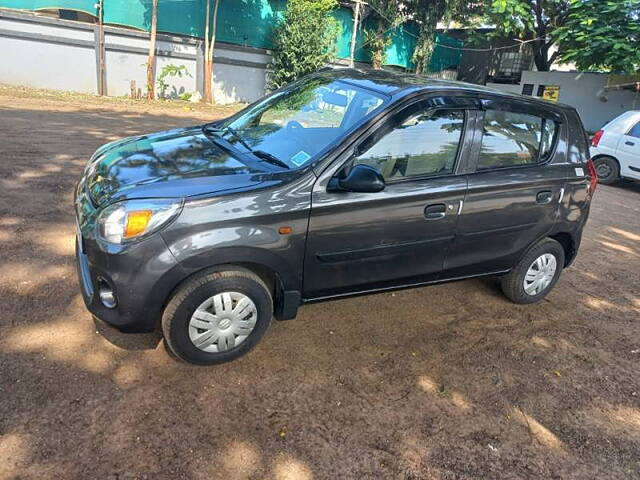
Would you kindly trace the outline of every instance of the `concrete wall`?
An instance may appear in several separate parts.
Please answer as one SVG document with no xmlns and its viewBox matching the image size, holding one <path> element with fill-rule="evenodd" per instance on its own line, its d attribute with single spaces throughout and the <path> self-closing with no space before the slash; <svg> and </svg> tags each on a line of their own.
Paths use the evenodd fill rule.
<svg viewBox="0 0 640 480">
<path fill-rule="evenodd" d="M 97 93 L 96 25 L 37 16 L 32 14 L 0 9 L 0 83 L 91 93 Z M 266 69 L 270 56 L 268 50 L 218 43 L 214 52 L 214 97 L 218 103 L 252 102 L 264 95 Z M 115 96 L 129 95 L 132 79 L 144 94 L 146 82 L 146 63 L 148 47 L 148 34 L 123 28 L 105 27 L 106 63 L 106 94 Z M 201 75 L 203 59 L 202 41 L 192 38 L 159 34 L 157 45 L 158 49 L 156 71 L 158 75 L 165 65 L 185 65 L 190 75 L 182 78 L 169 77 L 167 81 L 170 85 L 167 94 L 201 91 Z"/>
<path fill-rule="evenodd" d="M 521 94 L 525 84 L 533 84 L 533 94 L 537 95 L 539 85 L 560 87 L 560 102 L 575 107 L 580 115 L 587 130 L 593 132 L 601 128 L 604 124 L 628 110 L 640 109 L 640 94 L 629 90 L 604 90 L 608 79 L 608 74 L 569 72 L 554 71 L 550 72 L 524 71 L 519 85 L 487 83 L 488 86 L 501 91 Z"/>
<path fill-rule="evenodd" d="M 4 12 L 0 12 L 0 82 L 37 87 L 95 93 L 97 80 L 95 55 L 93 50 L 94 34 L 92 28 L 74 29 L 62 24 L 58 26 L 50 23 L 41 23 L 23 22 L 5 15 Z"/>
<path fill-rule="evenodd" d="M 532 84 L 534 95 L 537 91 L 539 85 L 555 85 L 560 86 L 560 93 L 559 102 L 574 106 L 580 115 L 587 130 L 596 131 L 607 122 L 628 110 L 640 108 L 640 95 L 630 90 L 603 91 L 609 76 L 605 74 L 568 72 L 541 72 L 527 71 L 523 73 L 520 89 L 526 84 Z"/>
</svg>

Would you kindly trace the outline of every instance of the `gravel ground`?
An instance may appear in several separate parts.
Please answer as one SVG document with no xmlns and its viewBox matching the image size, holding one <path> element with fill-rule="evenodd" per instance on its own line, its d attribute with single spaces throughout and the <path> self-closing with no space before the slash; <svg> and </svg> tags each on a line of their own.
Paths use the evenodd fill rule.
<svg viewBox="0 0 640 480">
<path fill-rule="evenodd" d="M 0 87 L 0 479 L 97 478 L 277 479 L 372 478 L 427 479 L 640 479 L 640 185 L 599 186 L 579 257 L 546 300 L 531 306 L 516 306 L 502 297 L 494 279 L 476 280 L 304 306 L 295 321 L 275 322 L 252 354 L 226 365 L 204 368 L 182 364 L 169 355 L 158 335 L 124 335 L 93 321 L 83 305 L 75 275 L 72 189 L 88 157 L 99 145 L 120 136 L 190 124 L 228 114 L 232 109 L 112 100 Z"/>
</svg>

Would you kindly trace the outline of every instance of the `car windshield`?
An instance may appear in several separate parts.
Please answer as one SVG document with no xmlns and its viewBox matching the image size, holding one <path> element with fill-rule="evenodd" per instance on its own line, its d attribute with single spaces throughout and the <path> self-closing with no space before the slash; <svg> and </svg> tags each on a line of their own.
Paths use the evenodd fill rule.
<svg viewBox="0 0 640 480">
<path fill-rule="evenodd" d="M 266 98 L 262 101 L 233 118 L 217 126 L 218 131 L 227 141 L 250 151 L 261 160 L 275 164 L 285 168 L 298 168 L 314 161 L 325 148 L 342 135 L 356 126 L 385 103 L 385 97 L 369 90 L 361 89 L 343 82 L 319 78 L 311 78 L 295 84 Z"/>
</svg>

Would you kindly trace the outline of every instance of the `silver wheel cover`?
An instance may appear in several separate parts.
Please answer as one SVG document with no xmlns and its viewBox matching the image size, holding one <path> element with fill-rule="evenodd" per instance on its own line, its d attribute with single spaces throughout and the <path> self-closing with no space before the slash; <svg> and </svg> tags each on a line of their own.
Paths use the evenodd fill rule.
<svg viewBox="0 0 640 480">
<path fill-rule="evenodd" d="M 557 264 L 556 257 L 549 253 L 545 253 L 536 259 L 529 268 L 524 278 L 523 284 L 525 293 L 532 296 L 537 295 L 546 289 L 551 283 L 555 275 L 557 268 Z"/>
<path fill-rule="evenodd" d="M 194 346 L 203 351 L 211 353 L 222 352 L 232 349 L 244 342 L 254 329 L 257 321 L 257 309 L 255 304 L 247 295 L 237 292 L 222 292 L 204 301 L 194 312 L 189 322 L 189 336 Z"/>
</svg>

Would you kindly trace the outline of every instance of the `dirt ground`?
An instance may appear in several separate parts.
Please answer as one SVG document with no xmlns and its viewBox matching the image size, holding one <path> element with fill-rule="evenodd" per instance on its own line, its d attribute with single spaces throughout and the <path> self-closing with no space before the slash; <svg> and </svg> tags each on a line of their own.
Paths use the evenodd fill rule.
<svg viewBox="0 0 640 480">
<path fill-rule="evenodd" d="M 546 300 L 532 306 L 516 306 L 500 295 L 495 280 L 476 280 L 304 306 L 294 322 L 274 322 L 257 349 L 240 360 L 217 367 L 193 367 L 172 358 L 157 335 L 124 335 L 93 321 L 83 306 L 75 274 L 72 190 L 89 156 L 98 146 L 117 137 L 190 124 L 228 114 L 232 109 L 157 105 L 0 87 L 0 478 L 201 479 L 279 479 L 300 480 L 333 478 L 452 479 L 640 479 L 640 185 L 599 186 L 579 257 Z"/>
</svg>

